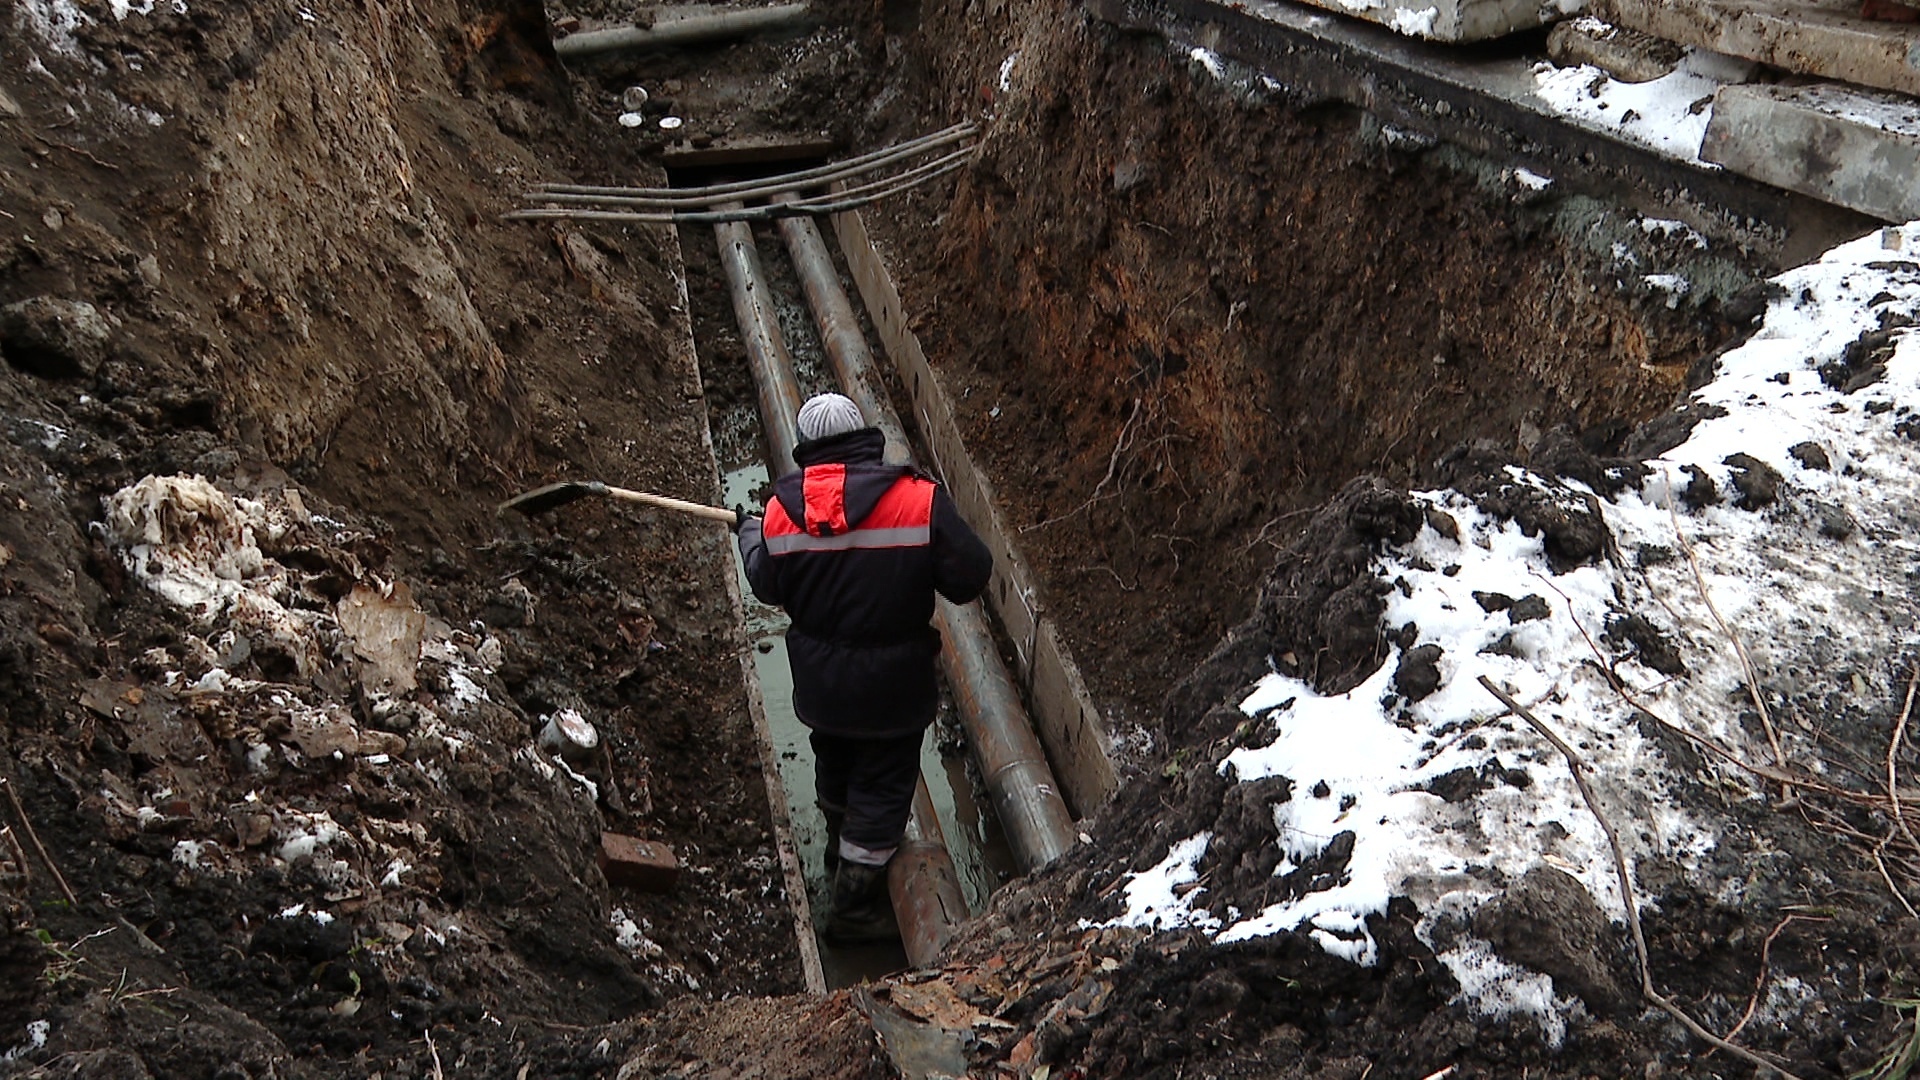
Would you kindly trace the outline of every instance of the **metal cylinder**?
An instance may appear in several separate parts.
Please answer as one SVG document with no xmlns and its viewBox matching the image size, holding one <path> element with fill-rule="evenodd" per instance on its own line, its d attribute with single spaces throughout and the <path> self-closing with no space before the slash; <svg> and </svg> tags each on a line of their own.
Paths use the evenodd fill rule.
<svg viewBox="0 0 1920 1080">
<path fill-rule="evenodd" d="M 1018 693 L 978 605 L 954 605 L 942 600 L 935 614 L 941 625 L 943 666 L 1002 827 L 1024 870 L 1043 866 L 1070 848 L 1078 838 L 1076 829 Z M 887 438 L 891 455 L 897 441 L 902 462 L 911 459 L 896 413 L 876 387 L 871 354 L 823 239 L 810 218 L 782 219 L 781 228 L 838 382 Z"/>
<path fill-rule="evenodd" d="M 888 866 L 889 891 L 907 958 L 913 968 L 932 966 L 960 924 L 968 918 L 968 908 L 925 780 L 917 781 L 912 811 L 904 838 Z"/>
<path fill-rule="evenodd" d="M 998 652 L 986 621 L 977 604 L 955 605 L 941 599 L 935 616 L 941 624 L 942 660 L 978 766 L 1005 835 L 1025 870 L 1042 867 L 1069 849 L 1077 841 L 1077 831 L 1013 681 Z"/>
<path fill-rule="evenodd" d="M 553 43 L 556 54 L 563 59 L 573 59 L 613 51 L 676 47 L 720 41 L 760 33 L 804 28 L 808 22 L 808 3 L 800 3 L 710 13 L 704 12 L 657 20 L 651 27 L 630 26 L 575 33 Z"/>
<path fill-rule="evenodd" d="M 741 221 L 715 225 L 721 258 L 730 287 L 733 306 L 757 390 L 759 409 L 767 442 L 769 464 L 776 477 L 794 470 L 793 449 L 798 443 L 797 413 L 802 402 L 786 344 L 773 309 L 750 225 Z M 735 201 L 724 208 L 737 210 L 741 205 Z"/>
<path fill-rule="evenodd" d="M 778 222 L 836 377 L 836 381 L 886 439 L 886 461 L 904 465 L 912 460 L 911 448 L 893 410 L 871 381 L 872 355 L 857 316 L 840 284 L 828 249 L 812 217 L 788 217 Z M 776 196 L 774 202 L 795 201 L 799 194 L 790 191 Z"/>
</svg>

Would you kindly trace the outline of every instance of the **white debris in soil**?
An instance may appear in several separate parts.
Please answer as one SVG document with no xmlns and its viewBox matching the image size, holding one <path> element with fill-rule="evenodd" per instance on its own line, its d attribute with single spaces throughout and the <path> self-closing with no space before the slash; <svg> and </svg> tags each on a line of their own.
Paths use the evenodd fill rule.
<svg viewBox="0 0 1920 1080">
<path fill-rule="evenodd" d="M 71 0 L 19 0 L 15 7 L 17 24 L 24 30 L 36 35 L 57 54 L 75 57 L 81 55 L 76 34 L 82 26 L 91 24 L 93 20 Z"/>
<path fill-rule="evenodd" d="M 1638 84 L 1621 82 L 1602 69 L 1587 65 L 1562 68 L 1544 61 L 1534 66 L 1535 94 L 1547 107 L 1580 125 L 1606 133 L 1705 168 L 1718 168 L 1698 157 L 1711 112 L 1712 96 L 1721 85 L 1743 81 L 1752 69 L 1751 63 L 1703 50 L 1690 48 L 1674 71 L 1658 79 Z"/>
<path fill-rule="evenodd" d="M 1513 178 L 1518 185 L 1527 191 L 1540 191 L 1550 186 L 1553 182 L 1551 178 L 1533 172 L 1522 167 L 1515 167 L 1512 172 Z"/>
<path fill-rule="evenodd" d="M 1691 289 L 1691 284 L 1684 276 L 1676 274 L 1650 274 L 1642 276 L 1642 281 L 1655 291 L 1667 294 L 1666 306 L 1671 309 L 1676 308 L 1679 302 Z"/>
<path fill-rule="evenodd" d="M 1016 50 L 1004 59 L 999 68 L 997 83 L 999 92 L 1005 93 L 1010 90 L 1012 83 L 1012 76 L 1020 57 L 1020 51 Z"/>
<path fill-rule="evenodd" d="M 1223 79 L 1225 72 L 1224 67 L 1219 56 L 1211 50 L 1201 47 L 1193 47 L 1189 53 L 1189 57 L 1207 70 L 1210 75 L 1216 79 Z"/>
<path fill-rule="evenodd" d="M 1516 967 L 1501 959 L 1483 942 L 1469 939 L 1465 944 L 1437 955 L 1461 987 L 1455 1001 L 1477 1016 L 1499 1021 L 1519 1016 L 1535 1017 L 1541 1026 L 1543 1038 L 1550 1048 L 1558 1049 L 1564 1041 L 1567 1019 L 1574 1010 L 1575 1002 L 1554 994 L 1552 981 L 1548 976 Z"/>
<path fill-rule="evenodd" d="M 1292 798 L 1274 806 L 1283 875 L 1321 854 L 1341 832 L 1355 834 L 1345 871 L 1332 886 L 1252 912 L 1217 911 L 1198 875 L 1209 834 L 1175 842 L 1159 866 L 1129 875 L 1120 925 L 1197 928 L 1222 943 L 1302 929 L 1333 954 L 1369 964 L 1377 954 L 1364 920 L 1406 895 L 1425 913 L 1424 936 L 1441 914 L 1455 923 L 1536 866 L 1553 866 L 1576 878 L 1614 920 L 1625 916 L 1608 842 L 1557 751 L 1477 684 L 1482 674 L 1506 689 L 1582 755 L 1604 810 L 1621 833 L 1629 865 L 1656 855 L 1698 872 L 1716 842 L 1716 806 L 1690 804 L 1635 718 L 1635 709 L 1596 668 L 1608 665 L 1650 712 L 1753 763 L 1772 763 L 1770 742 L 1741 714 L 1753 710 L 1740 660 L 1701 592 L 1739 636 L 1765 683 L 1797 668 L 1796 682 L 1838 683 L 1864 709 L 1886 709 L 1904 688 L 1903 659 L 1920 643 L 1911 583 L 1920 572 L 1914 517 L 1920 494 L 1920 330 L 1892 334 L 1882 376 L 1848 395 L 1825 384 L 1820 371 L 1886 316 L 1920 318 L 1920 281 L 1895 254 L 1920 247 L 1920 222 L 1876 232 L 1774 279 L 1781 290 L 1752 339 L 1720 358 L 1716 378 L 1692 397 L 1727 413 L 1698 423 L 1687 440 L 1654 461 L 1644 486 L 1597 504 L 1625 558 L 1554 574 L 1538 538 L 1484 514 L 1456 491 L 1418 492 L 1414 498 L 1457 522 L 1458 541 L 1428 527 L 1374 564 L 1389 591 L 1384 627 L 1418 626 L 1418 643 L 1441 646 L 1439 689 L 1411 705 L 1392 692 L 1400 651 L 1351 693 L 1327 696 L 1283 674 L 1267 675 L 1239 705 L 1266 725 L 1271 743 L 1234 750 L 1220 767 L 1238 781 L 1287 776 Z M 1443 956 L 1471 1009 L 1488 1016 L 1533 1015 L 1550 1038 L 1563 1031 L 1574 1007 L 1528 973 L 1508 973 L 1470 945 L 1451 944 Z M 1663 677 L 1606 637 L 1609 623 L 1629 614 L 1648 618 L 1675 642 L 1687 672 Z M 1754 511 L 1734 506 L 1734 454 L 1747 454 L 1783 474 L 1778 503 Z M 1777 699 L 1768 703 L 1789 760 L 1818 762 L 1820 748 Z M 1514 470 L 1509 475 L 1578 510 L 1590 495 L 1584 486 Z M 1724 501 L 1700 508 L 1676 502 L 1689 465 L 1714 482 Z M 1464 770 L 1493 784 L 1453 803 L 1428 790 L 1434 780 Z M 1721 791 L 1758 797 L 1750 772 L 1715 762 Z M 1526 609 L 1483 607 L 1475 592 L 1529 601 Z M 1736 901 L 1740 882 L 1705 884 Z"/>
<path fill-rule="evenodd" d="M 615 907 L 610 913 L 609 922 L 615 934 L 616 942 L 622 949 L 637 959 L 648 960 L 658 959 L 666 954 L 664 949 L 649 938 L 641 925 L 636 923 L 621 907 Z"/>
<path fill-rule="evenodd" d="M 1668 239 L 1677 238 L 1689 244 L 1697 250 L 1704 251 L 1710 247 L 1707 238 L 1684 223 L 1677 220 L 1650 218 L 1642 218 L 1639 223 L 1641 228 L 1648 236 L 1660 239 Z"/>
<path fill-rule="evenodd" d="M 40 1019 L 28 1022 L 25 1028 L 26 1041 L 0 1054 L 0 1061 L 12 1061 L 45 1048 L 51 1032 L 51 1024 L 49 1020 Z"/>
</svg>

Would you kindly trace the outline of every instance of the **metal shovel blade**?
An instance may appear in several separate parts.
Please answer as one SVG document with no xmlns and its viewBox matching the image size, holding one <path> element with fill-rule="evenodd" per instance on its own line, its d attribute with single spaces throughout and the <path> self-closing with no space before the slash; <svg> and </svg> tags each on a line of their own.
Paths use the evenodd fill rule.
<svg viewBox="0 0 1920 1080">
<path fill-rule="evenodd" d="M 546 512 L 587 497 L 607 494 L 607 487 L 601 482 L 564 481 L 544 486 L 521 494 L 498 504 L 497 513 L 504 514 L 510 510 L 530 516 Z"/>
</svg>

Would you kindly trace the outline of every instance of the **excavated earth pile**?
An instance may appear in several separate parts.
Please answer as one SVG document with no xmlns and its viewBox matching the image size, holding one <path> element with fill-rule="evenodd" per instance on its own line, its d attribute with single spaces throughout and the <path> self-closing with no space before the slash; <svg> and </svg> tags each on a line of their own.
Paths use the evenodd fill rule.
<svg viewBox="0 0 1920 1080">
<path fill-rule="evenodd" d="M 1692 516 L 1844 541 L 1896 537 L 1905 510 L 1867 520 L 1812 495 L 1878 467 L 1809 439 L 1789 463 L 1645 465 L 1739 403 L 1674 408 L 1769 318 L 1790 310 L 1763 252 L 1556 188 L 1060 4 L 821 5 L 808 35 L 560 68 L 553 24 L 626 17 L 624 7 L 445 1 L 271 8 L 205 0 L 139 5 L 0 0 L 0 631 L 0 773 L 24 813 L 0 809 L 0 1072 L 32 1076 L 1286 1076 L 1751 1076 L 1757 1067 L 1696 1039 L 1652 1005 L 1592 822 L 1527 820 L 1528 801 L 1572 790 L 1563 763 L 1485 696 L 1471 723 L 1422 727 L 1479 664 L 1523 659 L 1575 610 L 1599 617 L 1574 682 L 1652 695 L 1705 671 L 1687 706 L 1732 717 L 1702 737 L 1669 722 L 1667 698 L 1607 713 L 1580 751 L 1627 744 L 1681 809 L 1632 834 L 1650 977 L 1683 1010 L 1809 1078 L 1886 1067 L 1913 1038 L 1914 920 L 1897 899 L 1912 856 L 1882 804 L 1909 657 L 1835 632 L 1800 668 L 1731 675 L 1682 576 L 1691 558 L 1620 511 L 1663 497 Z M 968 119 L 983 123 L 978 159 L 957 177 L 868 211 L 914 323 L 1121 748 L 1122 790 L 1057 864 L 1004 887 L 932 970 L 822 997 L 804 996 L 726 586 L 728 536 L 714 523 L 589 500 L 536 520 L 496 518 L 496 501 L 555 479 L 600 479 L 707 503 L 717 498 L 709 416 L 738 415 L 751 390 L 697 370 L 689 317 L 725 306 L 713 274 L 683 282 L 685 229 L 501 222 L 530 181 L 664 185 L 659 152 L 785 135 L 866 149 Z M 1367 694 L 1438 770 L 1413 785 L 1469 846 L 1544 845 L 1524 875 L 1469 856 L 1363 916 L 1232 938 L 1223 919 L 1328 896 L 1376 872 L 1371 838 L 1337 827 L 1300 843 L 1309 814 L 1371 813 L 1377 794 L 1262 771 L 1309 709 Z M 1890 427 L 1915 421 L 1883 392 L 1907 324 L 1911 260 L 1875 255 L 1879 320 L 1811 361 L 1840 413 Z M 1469 656 L 1403 611 L 1485 551 L 1526 549 L 1533 571 L 1472 594 L 1498 632 Z M 683 865 L 667 893 L 610 886 L 596 859 L 603 831 L 667 843 Z M 1788 746 L 1827 770 L 1793 797 L 1711 755 L 1774 735 L 1771 700 Z M 1848 601 L 1894 643 L 1914 616 L 1893 575 Z M 595 726 L 598 752 L 563 759 L 539 741 L 554 717 Z M 621 90 L 651 84 L 644 127 L 619 125 Z M 1716 844 L 1685 846 L 1681 820 L 1717 822 Z M 701 349 L 728 365 L 742 345 L 723 331 Z"/>
</svg>

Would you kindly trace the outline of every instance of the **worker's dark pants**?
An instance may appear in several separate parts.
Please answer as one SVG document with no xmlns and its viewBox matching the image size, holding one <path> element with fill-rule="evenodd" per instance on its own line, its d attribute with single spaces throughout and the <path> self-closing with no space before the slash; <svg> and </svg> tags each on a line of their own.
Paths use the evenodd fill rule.
<svg viewBox="0 0 1920 1080">
<path fill-rule="evenodd" d="M 844 808 L 845 817 L 840 836 L 839 858 L 871 866 L 884 865 L 903 838 L 915 791 L 924 730 L 908 736 L 872 739 L 854 738 L 811 732 L 810 740 L 816 756 L 816 795 L 822 809 L 829 812 Z"/>
</svg>

